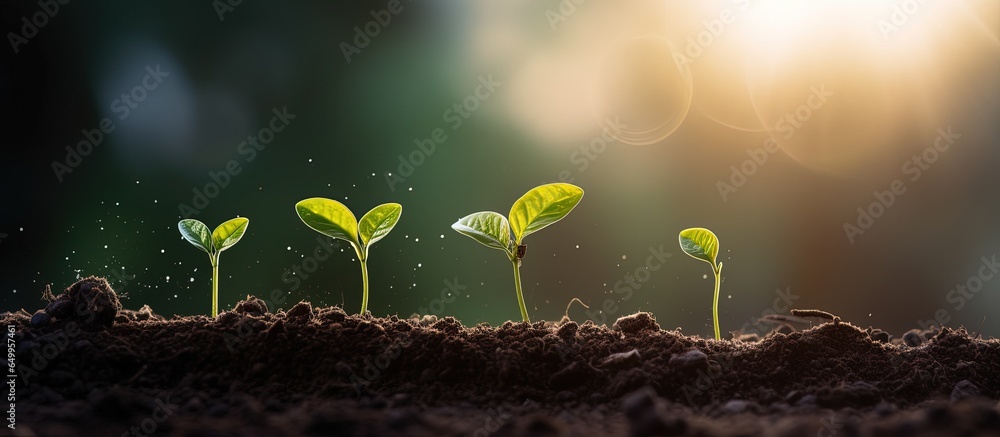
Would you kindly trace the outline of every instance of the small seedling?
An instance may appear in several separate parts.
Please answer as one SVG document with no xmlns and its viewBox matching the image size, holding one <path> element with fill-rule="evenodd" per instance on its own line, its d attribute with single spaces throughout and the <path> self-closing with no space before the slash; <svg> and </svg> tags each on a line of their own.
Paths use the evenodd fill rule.
<svg viewBox="0 0 1000 437">
<path fill-rule="evenodd" d="M 367 268 L 370 247 L 389 233 L 401 217 L 402 206 L 393 202 L 377 206 L 364 215 L 359 222 L 349 208 L 335 200 L 323 198 L 310 198 L 298 202 L 295 206 L 296 211 L 302 221 L 312 229 L 322 234 L 349 242 L 355 250 L 361 265 L 363 285 L 363 297 L 360 315 L 367 312 L 369 283 Z"/>
<path fill-rule="evenodd" d="M 689 228 L 680 232 L 679 237 L 679 242 L 682 249 L 685 253 L 692 257 L 709 263 L 712 267 L 715 278 L 715 284 L 713 306 L 713 311 L 714 331 L 716 340 L 721 340 L 718 311 L 721 277 L 722 263 L 716 261 L 719 248 L 719 241 L 715 234 L 710 230 L 703 228 Z"/>
<path fill-rule="evenodd" d="M 219 264 L 221 252 L 235 245 L 245 233 L 249 222 L 248 218 L 234 218 L 223 223 L 210 233 L 207 226 L 203 223 L 194 219 L 186 219 L 179 222 L 178 227 L 182 237 L 194 246 L 208 253 L 213 268 L 212 291 L 212 310 L 211 314 L 214 319 L 218 314 L 218 290 L 219 282 L 218 278 Z"/>
<path fill-rule="evenodd" d="M 527 236 L 564 218 L 581 200 L 584 193 L 582 189 L 574 185 L 563 183 L 556 183 L 539 186 L 529 191 L 514 203 L 509 214 L 509 220 L 499 213 L 489 211 L 473 213 L 461 219 L 452 225 L 453 229 L 488 247 L 504 251 L 513 265 L 516 292 L 523 321 L 530 322 L 524 302 L 520 278 L 519 267 L 528 247 L 522 242 Z"/>
</svg>

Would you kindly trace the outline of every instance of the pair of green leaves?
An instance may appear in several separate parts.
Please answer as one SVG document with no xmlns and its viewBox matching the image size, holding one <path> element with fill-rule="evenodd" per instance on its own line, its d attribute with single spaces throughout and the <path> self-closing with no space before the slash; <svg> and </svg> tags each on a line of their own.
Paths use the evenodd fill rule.
<svg viewBox="0 0 1000 437">
<path fill-rule="evenodd" d="M 708 263 L 712 266 L 713 270 L 717 272 L 721 269 L 722 264 L 717 262 L 719 243 L 718 239 L 712 231 L 704 228 L 689 228 L 680 232 L 679 237 L 679 242 L 683 251 L 690 256 Z"/>
<path fill-rule="evenodd" d="M 200 221 L 195 219 L 186 219 L 179 222 L 178 227 L 182 237 L 194 246 L 204 251 L 214 258 L 223 251 L 234 245 L 240 240 L 247 230 L 249 221 L 247 218 L 234 218 L 223 223 L 214 230 L 210 232 L 208 227 Z"/>
<path fill-rule="evenodd" d="M 335 200 L 324 198 L 310 198 L 298 202 L 295 206 L 296 211 L 302 221 L 308 226 L 319 233 L 351 243 L 357 252 L 360 260 L 366 260 L 369 247 L 386 236 L 398 222 L 401 216 L 402 206 L 396 203 L 388 203 L 377 206 L 367 213 L 358 221 L 349 208 Z"/>
<path fill-rule="evenodd" d="M 488 211 L 473 213 L 457 221 L 451 228 L 488 247 L 505 251 L 513 260 L 516 255 L 516 249 L 527 236 L 544 228 L 562 219 L 573 210 L 583 197 L 584 191 L 575 185 L 563 183 L 557 183 L 539 186 L 529 191 L 514 203 L 509 213 L 509 220 L 499 213 Z"/>
</svg>

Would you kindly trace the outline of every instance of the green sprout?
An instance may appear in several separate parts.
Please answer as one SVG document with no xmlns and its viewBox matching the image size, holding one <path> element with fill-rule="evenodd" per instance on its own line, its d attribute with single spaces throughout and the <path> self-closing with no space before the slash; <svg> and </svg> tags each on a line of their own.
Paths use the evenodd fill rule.
<svg viewBox="0 0 1000 437">
<path fill-rule="evenodd" d="M 211 314 L 214 319 L 218 314 L 218 291 L 219 281 L 218 277 L 219 263 L 221 252 L 236 244 L 240 240 L 247 230 L 249 221 L 247 218 L 234 218 L 223 223 L 210 233 L 207 226 L 203 223 L 194 219 L 187 219 L 179 221 L 178 226 L 181 236 L 194 246 L 208 253 L 213 269 L 212 286 L 212 310 Z"/>
<path fill-rule="evenodd" d="M 712 267 L 715 278 L 715 282 L 713 306 L 713 315 L 715 339 L 721 340 L 718 311 L 721 277 L 722 263 L 716 261 L 719 247 L 719 241 L 715 234 L 710 230 L 703 228 L 689 228 L 680 232 L 679 237 L 679 242 L 682 249 L 685 253 L 692 257 L 709 263 Z"/>
<path fill-rule="evenodd" d="M 539 186 L 529 191 L 514 203 L 509 214 L 509 220 L 499 213 L 488 211 L 473 213 L 461 219 L 452 225 L 453 229 L 488 247 L 504 251 L 513 265 L 516 292 L 523 321 L 530 322 L 523 297 L 519 268 L 528 247 L 522 242 L 527 236 L 564 218 L 581 200 L 584 193 L 582 189 L 574 185 L 563 183 L 557 183 Z M 510 235 L 513 231 L 513 241 Z"/>
<path fill-rule="evenodd" d="M 324 198 L 309 198 L 299 202 L 294 206 L 300 218 L 307 226 L 324 235 L 349 242 L 355 250 L 361 265 L 363 285 L 363 297 L 360 315 L 367 312 L 369 284 L 367 266 L 370 247 L 389 233 L 400 219 L 402 206 L 396 203 L 388 203 L 377 206 L 364 215 L 359 222 L 349 208 L 337 201 Z"/>
</svg>

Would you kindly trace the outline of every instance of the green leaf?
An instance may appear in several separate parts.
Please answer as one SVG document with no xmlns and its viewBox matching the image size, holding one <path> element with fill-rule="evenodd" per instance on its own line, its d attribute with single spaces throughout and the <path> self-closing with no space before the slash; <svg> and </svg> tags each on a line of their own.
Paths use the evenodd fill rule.
<svg viewBox="0 0 1000 437">
<path fill-rule="evenodd" d="M 360 242 L 358 238 L 358 223 L 354 215 L 346 206 L 334 200 L 323 198 L 309 198 L 296 203 L 295 208 L 300 218 L 306 225 L 320 233 L 331 237 L 345 240 L 351 243 L 356 247 L 360 247 Z"/>
<path fill-rule="evenodd" d="M 487 211 L 488 212 L 479 212 L 471 214 L 461 219 L 452 225 L 452 228 L 458 232 L 469 237 L 486 246 L 508 252 L 510 251 L 510 229 L 507 219 L 499 213 Z"/>
<path fill-rule="evenodd" d="M 214 250 L 210 231 L 206 225 L 198 220 L 194 219 L 187 219 L 179 221 L 178 226 L 180 233 L 189 243 L 211 255 Z"/>
<path fill-rule="evenodd" d="M 402 205 L 395 203 L 388 203 L 377 206 L 364 215 L 358 224 L 360 240 L 364 247 L 369 247 L 386 236 L 393 228 L 401 217 Z"/>
<path fill-rule="evenodd" d="M 718 254 L 719 242 L 715 234 L 710 230 L 703 228 L 689 228 L 680 232 L 679 237 L 679 242 L 683 251 L 690 256 L 704 261 L 713 266 L 713 269 L 717 269 L 716 264 L 716 259 Z"/>
<path fill-rule="evenodd" d="M 242 238 L 248 227 L 249 220 L 246 218 L 234 218 L 223 223 L 216 228 L 211 235 L 217 252 L 221 252 L 236 244 Z"/>
<path fill-rule="evenodd" d="M 582 189 L 574 185 L 563 183 L 555 183 L 540 186 L 532 189 L 514 203 L 509 214 L 511 227 L 516 241 L 519 245 L 525 237 L 562 219 L 580 202 L 584 193 Z"/>
</svg>

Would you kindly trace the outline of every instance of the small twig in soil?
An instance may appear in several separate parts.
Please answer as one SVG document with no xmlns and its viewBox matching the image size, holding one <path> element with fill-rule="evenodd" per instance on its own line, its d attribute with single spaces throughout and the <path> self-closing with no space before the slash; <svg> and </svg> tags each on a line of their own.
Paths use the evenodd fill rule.
<svg viewBox="0 0 1000 437">
<path fill-rule="evenodd" d="M 799 323 L 804 324 L 811 323 L 811 321 L 798 317 L 791 316 L 779 314 L 771 314 L 763 316 L 758 320 L 761 322 L 774 324 L 793 323 Z"/>
<path fill-rule="evenodd" d="M 569 310 L 571 306 L 574 301 L 579 303 L 579 304 L 585 308 L 589 309 L 589 306 L 585 304 L 579 299 L 575 297 L 571 299 L 571 300 L 568 304 L 565 311 L 564 316 L 561 321 L 563 323 L 567 322 L 571 320 L 568 315 Z"/>
<path fill-rule="evenodd" d="M 982 329 L 984 325 L 986 320 L 986 316 L 985 315 L 977 331 L 975 336 L 973 336 L 973 339 L 977 339 L 980 337 Z"/>
<path fill-rule="evenodd" d="M 839 324 L 841 321 L 840 317 L 838 317 L 828 312 L 820 310 L 812 309 L 801 310 L 799 309 L 791 309 L 791 315 L 799 317 L 810 317 L 823 319 L 832 321 L 835 324 Z"/>
<path fill-rule="evenodd" d="M 568 313 L 571 306 L 573 302 L 577 302 L 582 306 L 585 308 L 589 309 L 589 306 L 585 304 L 579 299 L 575 297 L 571 299 L 571 300 L 568 304 L 564 315 L 568 318 Z"/>
</svg>

